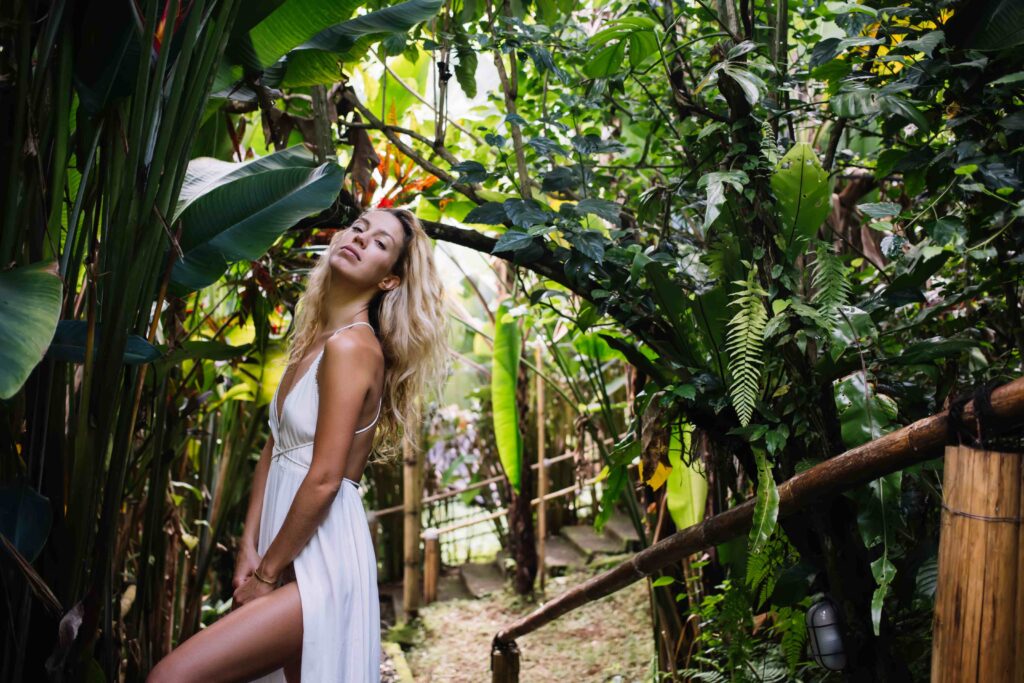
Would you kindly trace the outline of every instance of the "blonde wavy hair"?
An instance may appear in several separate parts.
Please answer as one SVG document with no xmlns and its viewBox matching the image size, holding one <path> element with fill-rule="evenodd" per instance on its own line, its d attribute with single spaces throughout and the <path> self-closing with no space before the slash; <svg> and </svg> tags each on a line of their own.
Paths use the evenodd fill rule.
<svg viewBox="0 0 1024 683">
<path fill-rule="evenodd" d="M 369 305 L 369 320 L 383 349 L 385 364 L 384 386 L 380 419 L 374 434 L 370 462 L 396 463 L 401 457 L 403 441 L 414 447 L 423 421 L 418 398 L 426 405 L 434 397 L 439 399 L 451 368 L 449 301 L 434 264 L 432 243 L 418 219 L 411 211 L 401 208 L 380 208 L 364 211 L 353 222 L 371 211 L 385 211 L 396 217 L 402 225 L 404 236 L 399 255 L 392 272 L 401 278 L 400 285 L 389 291 L 377 291 Z M 332 234 L 327 249 L 309 272 L 306 288 L 297 303 L 287 367 L 291 367 L 300 361 L 326 330 L 326 303 L 330 280 L 329 258 L 325 258 L 353 223 Z"/>
</svg>

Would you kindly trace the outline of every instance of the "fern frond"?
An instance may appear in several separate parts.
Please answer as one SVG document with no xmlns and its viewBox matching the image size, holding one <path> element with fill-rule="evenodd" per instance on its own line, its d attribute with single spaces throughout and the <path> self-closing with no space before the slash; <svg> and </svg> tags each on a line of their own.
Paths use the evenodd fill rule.
<svg viewBox="0 0 1024 683">
<path fill-rule="evenodd" d="M 761 152 L 768 164 L 773 167 L 777 164 L 779 157 L 779 145 L 775 134 L 770 123 L 766 120 L 762 123 L 761 130 L 761 142 L 760 144 Z"/>
<path fill-rule="evenodd" d="M 849 276 L 851 269 L 844 264 L 841 258 L 828 246 L 820 243 L 817 252 L 812 281 L 812 285 L 815 291 L 812 301 L 818 308 L 819 313 L 827 324 L 830 332 L 838 322 L 838 314 L 840 307 L 848 303 L 851 291 Z"/>
<path fill-rule="evenodd" d="M 743 287 L 733 294 L 729 305 L 737 307 L 738 311 L 729 322 L 726 348 L 729 355 L 729 368 L 732 379 L 730 394 L 742 426 L 749 424 L 759 394 L 764 333 L 769 318 L 762 299 L 768 295 L 760 286 L 757 280 L 757 266 L 752 265 L 746 280 L 735 282 Z"/>
<path fill-rule="evenodd" d="M 778 624 L 785 625 L 778 629 L 782 631 L 780 647 L 790 673 L 795 673 L 797 666 L 804 658 L 804 651 L 808 636 L 803 613 L 789 608 L 784 608 L 779 611 Z"/>
</svg>

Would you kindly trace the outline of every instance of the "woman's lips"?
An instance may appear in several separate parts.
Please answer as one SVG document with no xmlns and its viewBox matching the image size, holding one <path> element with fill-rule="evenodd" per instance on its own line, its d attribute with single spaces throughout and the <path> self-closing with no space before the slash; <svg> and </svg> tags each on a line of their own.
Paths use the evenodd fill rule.
<svg viewBox="0 0 1024 683">
<path fill-rule="evenodd" d="M 342 251 L 350 253 L 357 260 L 361 260 L 361 258 L 355 250 L 350 247 L 346 245 L 346 246 L 342 247 Z"/>
</svg>

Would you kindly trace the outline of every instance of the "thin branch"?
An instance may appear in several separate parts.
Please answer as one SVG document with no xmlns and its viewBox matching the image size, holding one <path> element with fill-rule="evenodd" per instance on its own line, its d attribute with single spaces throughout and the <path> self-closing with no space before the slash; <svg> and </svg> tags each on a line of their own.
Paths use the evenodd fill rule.
<svg viewBox="0 0 1024 683">
<path fill-rule="evenodd" d="M 355 107 L 374 127 L 378 129 L 404 154 L 425 170 L 431 173 L 450 185 L 457 190 L 479 204 L 483 204 L 487 201 L 478 196 L 474 187 L 459 182 L 447 172 L 429 161 L 409 146 L 392 130 L 382 122 L 366 107 L 360 102 L 354 91 L 347 89 L 343 92 L 343 97 Z"/>
<path fill-rule="evenodd" d="M 377 55 L 372 50 L 371 52 L 383 66 L 386 72 L 401 86 L 423 104 L 430 108 L 436 115 L 437 111 L 433 104 L 429 102 L 424 98 L 414 89 L 407 84 Z M 485 144 L 471 132 L 456 121 L 446 116 L 448 123 L 455 127 L 470 137 L 473 141 L 479 145 Z"/>
<path fill-rule="evenodd" d="M 391 131 L 409 136 L 422 143 L 428 146 L 441 157 L 453 165 L 460 162 L 445 146 L 441 145 L 435 147 L 431 140 L 419 133 L 410 129 L 402 127 L 383 124 L 381 126 L 360 122 L 352 122 L 340 121 L 338 125 L 354 128 L 385 131 Z"/>
</svg>

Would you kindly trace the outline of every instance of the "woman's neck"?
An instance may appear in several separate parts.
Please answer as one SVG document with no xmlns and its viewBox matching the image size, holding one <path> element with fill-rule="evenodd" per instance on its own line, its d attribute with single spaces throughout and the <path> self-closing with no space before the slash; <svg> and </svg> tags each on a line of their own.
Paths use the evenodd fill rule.
<svg viewBox="0 0 1024 683">
<path fill-rule="evenodd" d="M 369 322 L 368 317 L 367 306 L 360 301 L 352 306 L 340 309 L 336 308 L 329 311 L 326 318 L 325 327 L 325 331 L 333 331 L 339 328 L 353 323 L 359 321 Z"/>
</svg>

